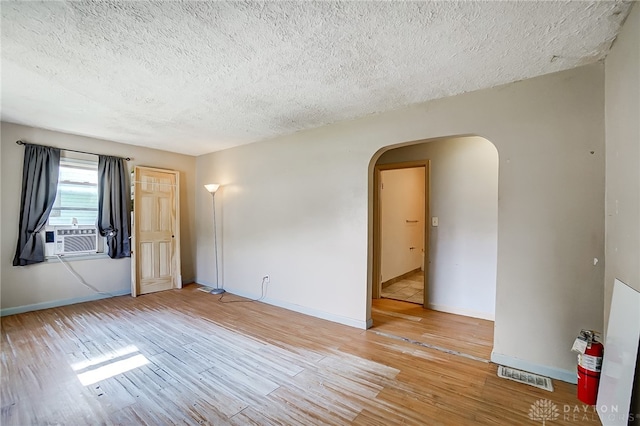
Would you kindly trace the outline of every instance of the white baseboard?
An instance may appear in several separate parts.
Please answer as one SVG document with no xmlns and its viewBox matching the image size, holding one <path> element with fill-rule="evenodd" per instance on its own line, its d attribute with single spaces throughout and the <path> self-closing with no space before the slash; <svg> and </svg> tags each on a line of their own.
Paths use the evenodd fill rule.
<svg viewBox="0 0 640 426">
<path fill-rule="evenodd" d="M 357 328 L 366 330 L 369 323 L 368 321 L 362 321 L 329 313 L 311 308 L 284 301 L 267 297 L 261 300 L 261 302 L 318 318 Z M 225 290 L 235 295 L 251 299 L 257 299 L 261 295 L 237 290 L 225 287 Z M 211 287 L 215 287 L 215 285 L 202 281 L 197 284 L 205 285 Z"/>
<path fill-rule="evenodd" d="M 449 313 L 476 318 L 493 321 L 495 320 L 495 315 L 493 314 L 471 310 L 460 308 L 441 305 L 435 304 L 428 304 L 428 308 L 437 311 Z"/>
<path fill-rule="evenodd" d="M 491 356 L 491 361 L 494 363 L 541 375 L 573 384 L 577 384 L 577 372 L 532 363 L 528 361 L 501 354 L 492 351 Z"/>
<path fill-rule="evenodd" d="M 300 313 L 322 319 L 365 330 L 367 329 L 367 321 L 363 321 L 337 315 L 299 305 L 279 300 L 268 298 L 262 299 L 262 302 L 266 303 Z"/>
<path fill-rule="evenodd" d="M 131 295 L 131 288 L 124 289 L 110 292 L 111 295 L 103 294 L 96 294 L 70 299 L 58 300 L 27 305 L 17 307 L 0 309 L 0 317 L 17 314 L 33 311 L 52 308 L 69 305 L 85 302 L 103 299 L 115 296 Z"/>
<path fill-rule="evenodd" d="M 205 286 L 214 288 L 216 287 L 215 284 L 209 282 L 205 280 L 197 280 L 197 282 L 194 278 L 194 280 L 190 282 L 193 283 L 197 285 Z M 224 286 L 223 287 L 224 289 Z"/>
</svg>

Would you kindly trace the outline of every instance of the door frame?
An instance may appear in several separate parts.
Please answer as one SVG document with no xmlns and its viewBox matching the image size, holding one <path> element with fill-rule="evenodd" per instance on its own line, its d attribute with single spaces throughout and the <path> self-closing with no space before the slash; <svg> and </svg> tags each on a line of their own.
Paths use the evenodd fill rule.
<svg viewBox="0 0 640 426">
<path fill-rule="evenodd" d="M 132 200 L 136 201 L 137 193 L 136 189 L 140 183 L 138 180 L 138 170 L 142 169 L 150 171 L 171 174 L 175 175 L 175 191 L 174 196 L 175 210 L 175 222 L 173 232 L 173 236 L 174 252 L 172 258 L 173 265 L 172 288 L 182 288 L 181 263 L 181 257 L 180 248 L 181 244 L 180 227 L 180 172 L 175 170 L 144 166 L 134 166 L 132 176 L 133 180 L 130 184 L 133 191 Z M 130 244 L 131 250 L 131 295 L 136 298 L 140 293 L 137 266 L 138 263 L 137 258 L 139 250 L 137 248 L 137 234 L 136 223 L 138 220 L 138 216 L 134 202 L 131 221 L 131 240 Z"/>
<path fill-rule="evenodd" d="M 373 188 L 373 251 L 372 274 L 372 298 L 377 299 L 381 297 L 381 263 L 382 259 L 381 242 L 381 205 L 380 201 L 381 179 L 381 171 L 423 167 L 425 168 L 425 178 L 424 187 L 425 191 L 424 238 L 424 251 L 423 255 L 424 273 L 424 282 L 423 284 L 424 292 L 423 306 L 426 308 L 429 304 L 428 293 L 429 259 L 430 225 L 429 221 L 430 215 L 430 159 L 413 161 L 384 164 L 378 164 L 374 165 Z"/>
</svg>

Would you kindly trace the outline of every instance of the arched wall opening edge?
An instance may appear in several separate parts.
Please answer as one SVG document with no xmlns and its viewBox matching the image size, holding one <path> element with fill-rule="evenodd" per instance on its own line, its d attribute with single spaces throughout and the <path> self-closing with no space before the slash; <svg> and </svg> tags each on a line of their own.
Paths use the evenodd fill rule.
<svg viewBox="0 0 640 426">
<path fill-rule="evenodd" d="M 499 170 L 499 152 L 497 146 L 490 139 L 478 134 L 458 134 L 404 142 L 386 146 L 378 150 L 372 157 L 369 163 L 368 172 L 368 224 L 367 229 L 368 235 L 367 276 L 367 298 L 366 303 L 367 325 L 369 329 L 373 324 L 371 312 L 374 279 L 373 275 L 374 263 L 374 204 L 374 178 L 376 165 L 384 153 L 394 149 L 452 139 L 457 139 L 471 137 L 481 138 L 489 143 L 495 150 L 496 156 L 498 179 L 498 195 L 500 191 Z M 497 209 L 496 228 L 496 241 L 498 237 L 497 231 L 500 207 L 498 203 Z M 497 276 L 497 260 L 494 266 Z M 497 287 L 493 297 L 494 304 Z"/>
</svg>

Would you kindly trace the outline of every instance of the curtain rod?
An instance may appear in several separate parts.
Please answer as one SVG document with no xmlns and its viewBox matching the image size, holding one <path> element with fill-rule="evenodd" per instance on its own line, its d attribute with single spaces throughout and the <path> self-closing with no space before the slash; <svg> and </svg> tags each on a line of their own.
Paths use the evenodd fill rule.
<svg viewBox="0 0 640 426">
<path fill-rule="evenodd" d="M 56 148 L 64 151 L 74 152 L 79 153 L 93 155 L 101 155 L 99 154 L 95 154 L 95 153 L 77 150 L 70 149 Z M 16 141 L 16 144 L 21 145 L 28 145 L 26 144 L 33 145 L 42 146 L 50 148 L 54 148 L 56 147 L 51 147 L 43 145 L 33 144 L 25 142 L 21 140 Z M 118 158 L 122 158 L 127 161 L 128 161 L 132 160 L 128 157 L 125 158 L 121 157 L 116 157 Z"/>
</svg>

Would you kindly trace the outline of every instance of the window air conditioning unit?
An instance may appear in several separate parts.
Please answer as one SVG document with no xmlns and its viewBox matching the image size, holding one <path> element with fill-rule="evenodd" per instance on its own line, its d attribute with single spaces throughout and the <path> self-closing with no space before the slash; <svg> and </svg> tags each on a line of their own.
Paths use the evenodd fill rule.
<svg viewBox="0 0 640 426">
<path fill-rule="evenodd" d="M 54 228 L 55 233 L 54 240 L 54 252 L 58 255 L 86 253 L 97 253 L 98 233 L 96 227 L 67 226 L 58 226 Z"/>
</svg>

